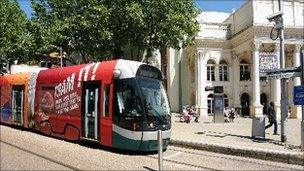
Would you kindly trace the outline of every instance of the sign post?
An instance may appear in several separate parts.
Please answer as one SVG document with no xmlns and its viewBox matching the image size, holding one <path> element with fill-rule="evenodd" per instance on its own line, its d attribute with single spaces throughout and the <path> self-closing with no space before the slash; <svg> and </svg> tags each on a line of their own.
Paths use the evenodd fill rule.
<svg viewBox="0 0 304 171">
<path fill-rule="evenodd" d="M 270 37 L 272 40 L 276 40 L 278 37 L 279 35 L 280 49 L 280 65 L 281 66 L 277 67 L 282 69 L 285 68 L 285 63 L 284 44 L 284 32 L 283 11 L 282 6 L 283 8 L 283 4 L 282 0 L 278 0 L 279 10 L 279 12 L 273 14 L 267 17 L 267 19 L 271 22 L 275 21 L 275 24 L 271 31 Z M 286 142 L 287 140 L 287 138 L 285 128 L 287 120 L 287 106 L 286 106 L 288 102 L 286 98 L 285 91 L 285 86 L 286 78 L 282 78 L 281 80 L 280 78 L 281 84 L 281 142 Z M 273 34 L 272 34 L 274 30 L 278 33 L 276 37 L 273 37 Z"/>
<path fill-rule="evenodd" d="M 301 129 L 301 150 L 304 151 L 304 105 L 303 100 L 304 102 L 303 98 L 304 100 L 304 94 L 302 91 L 302 114 Z M 304 56 L 304 49 L 302 49 L 302 52 L 300 54 L 300 59 L 302 68 L 301 69 L 302 73 L 301 82 L 302 87 L 304 87 L 304 58 L 303 60 Z"/>
<path fill-rule="evenodd" d="M 162 140 L 163 142 L 162 137 L 162 130 L 158 130 L 157 139 L 158 137 L 158 161 L 159 171 L 163 171 L 163 145 Z"/>
</svg>

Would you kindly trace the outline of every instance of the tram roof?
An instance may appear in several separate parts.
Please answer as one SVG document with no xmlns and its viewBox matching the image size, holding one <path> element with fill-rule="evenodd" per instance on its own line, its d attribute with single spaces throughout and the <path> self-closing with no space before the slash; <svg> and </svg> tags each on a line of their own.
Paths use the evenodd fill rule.
<svg viewBox="0 0 304 171">
<path fill-rule="evenodd" d="M 144 64 L 144 63 L 136 61 L 133 61 L 120 59 L 120 61 L 119 59 L 115 67 L 116 72 L 118 70 L 120 74 L 118 78 L 121 79 L 128 78 L 132 78 L 136 76 L 136 73 L 139 67 L 140 66 Z"/>
</svg>

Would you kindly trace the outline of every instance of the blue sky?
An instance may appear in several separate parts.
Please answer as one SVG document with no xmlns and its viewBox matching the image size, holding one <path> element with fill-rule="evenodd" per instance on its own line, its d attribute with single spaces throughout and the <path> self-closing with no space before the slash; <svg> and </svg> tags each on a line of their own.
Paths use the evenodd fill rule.
<svg viewBox="0 0 304 171">
<path fill-rule="evenodd" d="M 204 11 L 213 11 L 226 12 L 230 13 L 232 10 L 233 9 L 238 9 L 241 5 L 245 3 L 246 0 L 196 0 L 196 5 Z M 30 6 L 30 0 L 18 0 L 19 4 L 20 2 L 21 7 L 26 13 L 29 17 L 32 11 L 32 10 Z"/>
</svg>

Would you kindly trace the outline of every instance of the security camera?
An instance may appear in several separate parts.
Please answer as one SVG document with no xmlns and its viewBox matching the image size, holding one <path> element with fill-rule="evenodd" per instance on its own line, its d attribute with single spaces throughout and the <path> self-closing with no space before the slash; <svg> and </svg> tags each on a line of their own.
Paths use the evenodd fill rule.
<svg viewBox="0 0 304 171">
<path fill-rule="evenodd" d="M 269 21 L 270 22 L 274 21 L 283 16 L 284 13 L 281 11 L 274 13 L 268 16 L 267 18 Z"/>
</svg>

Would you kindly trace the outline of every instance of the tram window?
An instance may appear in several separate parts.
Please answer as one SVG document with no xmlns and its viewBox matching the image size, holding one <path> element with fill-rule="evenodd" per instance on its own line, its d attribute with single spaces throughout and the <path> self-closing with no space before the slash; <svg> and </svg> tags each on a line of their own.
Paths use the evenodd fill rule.
<svg viewBox="0 0 304 171">
<path fill-rule="evenodd" d="M 109 85 L 105 85 L 104 93 L 104 97 L 103 110 L 103 115 L 106 117 L 110 116 L 109 115 L 109 99 L 110 91 L 110 87 Z"/>
<path fill-rule="evenodd" d="M 119 80 L 117 80 L 116 83 L 116 91 L 117 91 L 116 95 L 117 101 L 116 106 L 117 104 L 118 110 L 120 115 L 128 115 L 139 116 L 142 114 L 142 110 L 140 102 L 141 101 L 140 98 L 138 91 L 136 88 L 136 83 L 135 79 L 131 78 L 133 79 Z"/>
<path fill-rule="evenodd" d="M 54 96 L 55 88 L 53 87 L 42 87 L 41 89 L 40 106 L 40 111 L 44 113 L 45 114 L 51 114 L 55 113 L 54 111 L 55 103 Z"/>
</svg>

